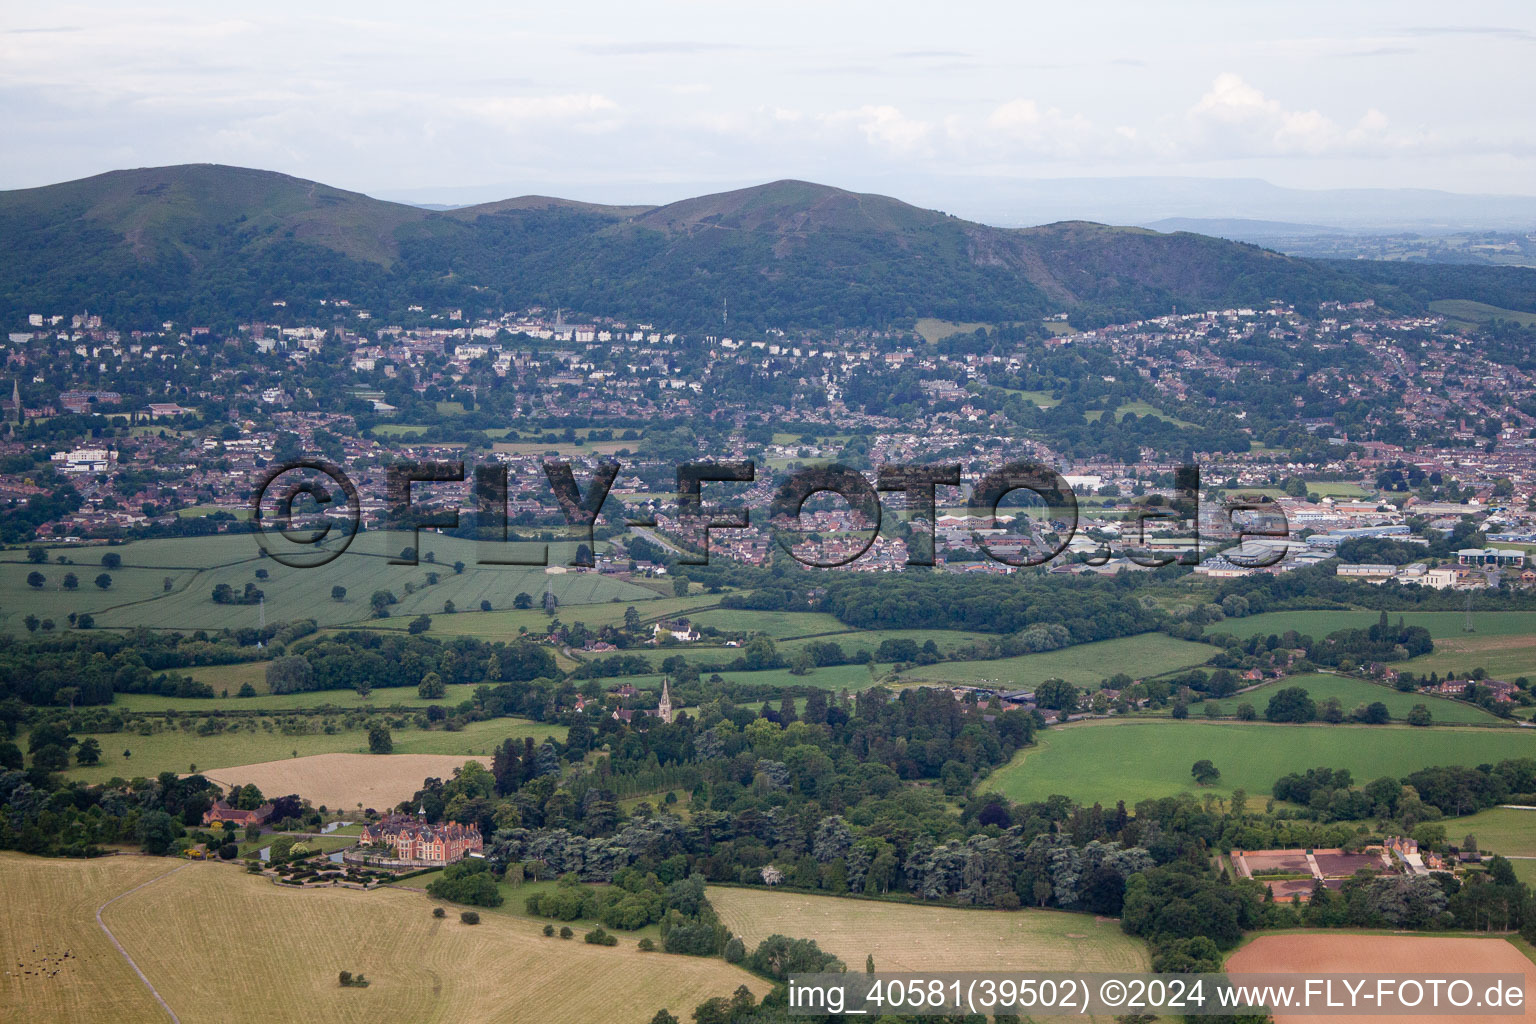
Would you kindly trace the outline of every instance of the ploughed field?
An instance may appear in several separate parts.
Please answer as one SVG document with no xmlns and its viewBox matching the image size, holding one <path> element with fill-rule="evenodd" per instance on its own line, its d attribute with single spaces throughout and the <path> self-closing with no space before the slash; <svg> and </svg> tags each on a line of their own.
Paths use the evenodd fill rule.
<svg viewBox="0 0 1536 1024">
<path fill-rule="evenodd" d="M 1373 973 L 1425 979 L 1475 973 L 1528 973 L 1527 986 L 1536 974 L 1536 967 L 1514 946 L 1501 938 L 1452 937 L 1322 932 L 1264 934 L 1233 953 L 1226 962 L 1228 972 L 1263 972 L 1319 975 L 1337 973 Z M 1318 1016 L 1276 1010 L 1275 1024 L 1306 1024 L 1345 1020 L 1367 1024 L 1397 1024 L 1402 1020 L 1445 1020 L 1465 1024 L 1494 1024 L 1536 1019 L 1536 1010 L 1528 1004 L 1522 1014 L 1395 1017 L 1383 1015 Z"/>
</svg>

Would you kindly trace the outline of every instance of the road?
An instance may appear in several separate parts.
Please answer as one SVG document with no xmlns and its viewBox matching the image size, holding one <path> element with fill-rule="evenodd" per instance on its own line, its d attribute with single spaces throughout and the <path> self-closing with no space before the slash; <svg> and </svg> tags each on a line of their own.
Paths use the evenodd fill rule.
<svg viewBox="0 0 1536 1024">
<path fill-rule="evenodd" d="M 117 901 L 188 866 L 184 863 L 176 867 L 112 898 L 97 908 L 95 916 L 98 925 L 172 1020 L 173 1024 L 180 1024 L 179 1018 L 152 984 L 127 951 L 102 920 L 102 914 L 105 909 Z"/>
</svg>

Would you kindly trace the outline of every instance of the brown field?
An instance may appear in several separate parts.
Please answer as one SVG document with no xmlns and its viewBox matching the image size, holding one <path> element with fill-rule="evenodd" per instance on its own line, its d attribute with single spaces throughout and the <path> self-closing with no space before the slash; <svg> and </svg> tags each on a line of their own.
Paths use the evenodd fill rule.
<svg viewBox="0 0 1536 1024">
<path fill-rule="evenodd" d="M 486 913 L 477 927 L 431 917 L 432 901 L 418 891 L 286 890 L 228 865 L 192 862 L 159 879 L 176 861 L 122 856 L 94 862 L 50 861 L 0 853 L 7 898 L 0 907 L 0 951 L 7 955 L 7 970 L 73 951 L 56 977 L 0 979 L 0 1018 L 76 1024 L 131 1024 L 168 1019 L 95 923 L 97 905 L 149 878 L 157 880 L 107 907 L 102 917 L 184 1024 L 363 1024 L 374 1021 L 582 1024 L 589 1021 L 642 1024 L 664 1006 L 685 1021 L 698 1003 L 746 984 L 761 996 L 769 986 L 721 960 L 641 953 L 629 937 L 612 949 L 542 937 L 535 922 Z M 371 987 L 342 989 L 336 982 L 342 968 L 368 976 Z"/>
<path fill-rule="evenodd" d="M 1225 967 L 1230 972 L 1378 973 L 1440 978 L 1452 973 L 1526 973 L 1529 987 L 1536 968 L 1517 948 L 1500 938 L 1476 938 L 1325 933 L 1295 933 L 1263 936 L 1232 954 Z M 1527 1005 L 1525 1015 L 1416 1016 L 1409 1019 L 1426 1022 L 1444 1020 L 1465 1024 L 1495 1024 L 1520 1020 L 1536 1020 L 1536 1011 Z M 1275 1015 L 1276 1024 L 1296 1024 L 1337 1020 L 1333 1017 L 1280 1013 Z M 1391 1016 L 1351 1015 L 1346 1020 L 1360 1024 L 1387 1023 L 1397 1019 Z"/>
<path fill-rule="evenodd" d="M 707 895 L 726 925 L 751 947 L 773 933 L 816 940 L 822 948 L 838 956 L 852 970 L 862 970 L 866 956 L 873 955 L 877 971 L 977 971 L 1003 969 L 1106 971 L 1137 971 L 1149 968 L 1143 943 L 1121 932 L 1118 921 L 1077 914 L 1035 910 L 1007 911 L 958 909 L 735 888 L 710 888 Z"/>
<path fill-rule="evenodd" d="M 295 793 L 310 800 L 315 807 L 346 810 L 358 807 L 386 809 L 412 797 L 427 777 L 449 778 L 466 761 L 474 760 L 489 766 L 490 758 L 459 755 L 406 754 L 380 755 L 345 753 L 327 753 L 203 771 L 204 776 L 226 788 L 254 783 L 268 797 Z"/>
</svg>

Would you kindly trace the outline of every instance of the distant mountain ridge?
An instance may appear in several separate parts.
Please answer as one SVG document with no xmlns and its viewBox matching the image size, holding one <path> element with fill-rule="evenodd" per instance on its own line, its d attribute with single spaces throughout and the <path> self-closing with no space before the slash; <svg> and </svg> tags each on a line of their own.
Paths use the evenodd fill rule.
<svg viewBox="0 0 1536 1024">
<path fill-rule="evenodd" d="M 735 329 L 884 327 L 928 316 L 964 321 L 1012 321 L 1068 310 L 1077 323 L 1097 323 L 1186 309 L 1281 300 L 1303 302 L 1368 295 L 1412 305 L 1433 297 L 1472 298 L 1515 309 L 1529 279 L 1508 277 L 1493 293 L 1443 295 L 1391 268 L 1367 275 L 1354 265 L 1304 260 L 1208 236 L 1069 221 L 1018 230 L 987 226 L 885 197 L 789 179 L 659 206 L 609 206 L 533 195 L 441 211 L 390 202 L 273 172 L 202 164 L 118 171 L 41 188 L 0 192 L 0 312 L 11 322 L 28 312 L 92 309 L 122 326 L 150 326 L 163 319 L 226 324 L 266 314 L 282 299 L 292 314 L 318 311 L 321 299 L 342 298 L 386 316 L 413 304 L 481 311 L 541 304 L 599 314 L 653 319 L 683 329 L 718 328 L 726 302 Z"/>
</svg>

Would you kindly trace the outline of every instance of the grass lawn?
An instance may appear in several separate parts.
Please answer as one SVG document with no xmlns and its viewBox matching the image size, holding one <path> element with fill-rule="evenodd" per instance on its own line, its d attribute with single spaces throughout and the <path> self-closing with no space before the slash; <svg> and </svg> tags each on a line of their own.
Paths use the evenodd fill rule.
<svg viewBox="0 0 1536 1024">
<path fill-rule="evenodd" d="M 1098 801 L 1109 807 L 1122 798 L 1129 807 L 1141 800 L 1181 793 L 1229 795 L 1233 788 L 1244 788 L 1251 797 L 1264 798 L 1281 775 L 1320 766 L 1349 769 L 1360 784 L 1384 776 L 1399 777 L 1433 765 L 1470 765 L 1532 755 L 1533 740 L 1521 731 L 1443 728 L 1423 729 L 1405 726 L 1285 725 L 1183 721 L 1100 721 L 1049 729 L 1038 735 L 1037 745 L 1019 753 L 1010 764 L 994 773 L 983 785 L 1016 801 L 1039 800 L 1058 793 L 1088 805 Z M 1209 758 L 1223 774 L 1215 786 L 1196 787 L 1189 773 L 1192 763 Z"/>
<path fill-rule="evenodd" d="M 1054 651 L 986 661 L 946 662 L 912 668 L 900 674 L 898 681 L 904 683 L 920 682 L 1001 685 L 1011 687 L 1030 687 L 1050 678 L 1061 678 L 1080 686 L 1097 684 L 1120 671 L 1137 678 L 1154 676 L 1204 663 L 1215 650 L 1207 645 L 1176 639 L 1161 633 L 1147 634 L 1073 646 Z"/>
<path fill-rule="evenodd" d="M 1001 911 L 988 909 L 959 909 L 758 889 L 711 886 L 706 893 L 725 925 L 743 938 L 749 949 L 772 933 L 814 939 L 820 947 L 838 956 L 853 972 L 861 969 L 867 956 L 873 956 L 877 972 L 1006 970 L 1027 963 L 1031 969 L 1054 971 L 1146 971 L 1149 962 L 1142 942 L 1123 933 L 1115 920 L 1046 910 Z"/>
<path fill-rule="evenodd" d="M 133 731 L 95 735 L 102 747 L 102 762 L 93 766 L 73 766 L 67 773 L 68 777 L 95 784 L 111 778 L 153 777 L 161 771 L 188 772 L 197 769 L 212 769 L 277 760 L 294 756 L 336 752 L 368 753 L 366 729 L 339 730 L 330 736 L 322 732 L 288 735 L 274 728 L 271 732 L 254 723 L 242 722 L 240 730 L 205 736 L 176 728 L 145 736 Z M 474 722 L 459 731 L 394 730 L 394 753 L 488 755 L 501 739 L 533 736 L 537 742 L 550 734 L 563 741 L 565 728 L 510 717 Z M 123 757 L 123 750 L 131 751 L 131 757 Z"/>
<path fill-rule="evenodd" d="M 1473 705 L 1444 698 L 1416 693 L 1401 693 L 1391 687 L 1357 679 L 1325 674 L 1310 674 L 1285 679 L 1218 701 L 1227 711 L 1243 702 L 1251 703 L 1261 716 L 1270 698 L 1281 689 L 1297 686 L 1304 687 L 1318 704 L 1330 697 L 1337 698 L 1347 715 L 1360 705 L 1378 702 L 1385 704 L 1394 720 L 1403 720 L 1415 704 L 1425 704 L 1429 709 L 1435 723 L 1501 725 L 1503 720 Z"/>
</svg>

